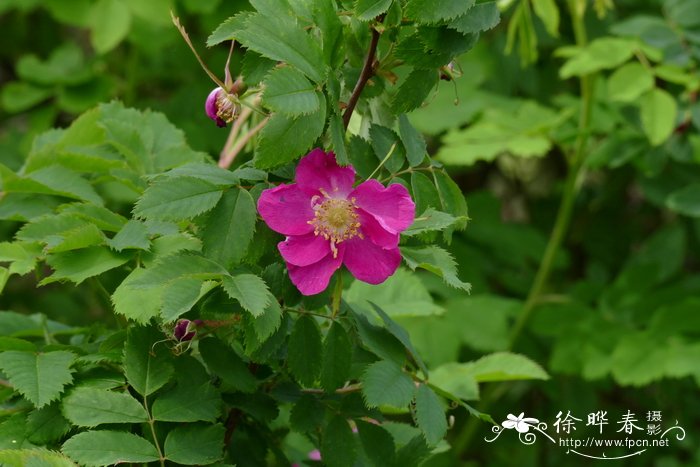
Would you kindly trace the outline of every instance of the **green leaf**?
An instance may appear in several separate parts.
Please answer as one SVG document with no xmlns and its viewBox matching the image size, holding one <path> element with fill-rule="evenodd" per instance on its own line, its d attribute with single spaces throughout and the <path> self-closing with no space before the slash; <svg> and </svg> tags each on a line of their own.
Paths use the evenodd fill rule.
<svg viewBox="0 0 700 467">
<path fill-rule="evenodd" d="M 647 137 L 653 146 L 657 146 L 663 143 L 672 133 L 675 127 L 677 110 L 677 104 L 674 98 L 667 91 L 657 88 L 644 95 L 642 98 L 640 110 L 641 114 L 642 126 Z"/>
<path fill-rule="evenodd" d="M 15 191 L 21 192 L 53 194 L 90 202 L 100 206 L 103 204 L 103 200 L 96 192 L 90 183 L 75 172 L 60 165 L 54 165 L 32 172 L 26 175 L 24 179 L 35 183 L 35 189 L 27 187 L 26 190 L 9 183 L 7 189 L 8 192 Z"/>
<path fill-rule="evenodd" d="M 506 352 L 499 352 L 488 355 L 476 361 L 464 364 L 468 371 L 477 382 L 509 381 L 518 380 L 536 379 L 547 380 L 549 377 L 542 367 L 523 355 Z"/>
<path fill-rule="evenodd" d="M 170 381 L 173 374 L 170 351 L 166 345 L 162 343 L 164 336 L 154 327 L 131 327 L 128 331 L 126 343 L 124 349 L 124 371 L 130 385 L 142 396 L 148 396 Z"/>
<path fill-rule="evenodd" d="M 398 408 L 406 408 L 413 398 L 415 392 L 415 388 L 412 378 L 402 371 L 401 367 L 391 361 L 381 360 L 368 366 L 361 378 L 363 396 L 368 407 L 376 407 L 384 405 L 392 406 Z"/>
<path fill-rule="evenodd" d="M 161 316 L 165 322 L 172 322 L 191 309 L 203 297 L 219 284 L 214 281 L 205 281 L 199 278 L 191 277 L 183 277 L 174 280 L 167 284 L 162 293 L 162 306 L 160 312 Z"/>
<path fill-rule="evenodd" d="M 442 0 L 437 3 L 431 0 L 407 0 L 405 12 L 406 16 L 420 23 L 435 23 L 446 20 L 449 20 L 467 13 L 469 9 L 473 7 L 475 0 Z"/>
<path fill-rule="evenodd" d="M 23 275 L 33 270 L 37 261 L 37 257 L 41 254 L 41 248 L 38 244 L 29 242 L 19 242 L 4 242 L 0 243 L 0 262 L 11 262 L 9 269 L 9 274 L 14 274 Z"/>
<path fill-rule="evenodd" d="M 372 148 L 380 165 L 383 161 L 383 167 L 393 173 L 399 171 L 403 166 L 405 159 L 405 149 L 398 136 L 392 129 L 376 124 L 372 124 L 369 130 Z"/>
<path fill-rule="evenodd" d="M 416 423 L 423 433 L 429 445 L 434 446 L 444 438 L 448 428 L 445 413 L 438 397 L 432 389 L 425 384 L 421 384 L 418 388 L 416 395 L 415 406 L 415 417 Z"/>
<path fill-rule="evenodd" d="M 9 113 L 16 113 L 25 111 L 47 99 L 53 94 L 53 90 L 49 88 L 41 87 L 21 81 L 15 81 L 4 84 L 0 93 L 0 103 L 3 109 Z"/>
<path fill-rule="evenodd" d="M 0 353 L 0 368 L 7 377 L 11 385 L 37 408 L 41 408 L 55 399 L 60 395 L 66 385 L 73 381 L 71 366 L 75 360 L 75 354 L 67 351 L 57 351 L 42 353 L 19 351 L 7 351 Z"/>
<path fill-rule="evenodd" d="M 411 167 L 419 166 L 424 160 L 427 153 L 427 149 L 425 140 L 422 134 L 415 129 L 405 115 L 399 115 L 399 132 L 401 140 L 406 150 L 406 156 Z"/>
<path fill-rule="evenodd" d="M 214 422 L 221 414 L 222 401 L 219 392 L 212 384 L 211 379 L 200 362 L 192 358 L 181 358 L 177 359 L 177 383 L 174 388 L 158 396 L 154 402 L 151 410 L 154 418 L 159 421 L 174 422 L 194 422 L 199 421 Z"/>
<path fill-rule="evenodd" d="M 236 32 L 235 39 L 248 48 L 257 52 L 264 56 L 277 61 L 282 61 L 294 66 L 315 82 L 319 84 L 324 78 L 327 70 L 321 49 L 311 36 L 307 33 L 288 16 L 265 16 L 261 14 L 254 14 L 245 18 L 245 28 Z"/>
<path fill-rule="evenodd" d="M 414 347 L 407 331 L 390 318 L 381 308 L 372 303 L 371 303 L 373 310 L 379 315 L 388 331 L 399 340 L 413 360 L 418 366 L 424 374 L 427 379 L 428 376 L 428 370 L 425 365 L 420 356 Z"/>
<path fill-rule="evenodd" d="M 187 177 L 200 179 L 223 188 L 238 184 L 240 181 L 236 174 L 226 169 L 224 169 L 210 163 L 191 162 L 174 168 L 162 174 L 155 175 L 158 178 L 166 178 L 170 179 L 174 178 Z"/>
<path fill-rule="evenodd" d="M 495 1 L 479 3 L 468 10 L 466 14 L 457 18 L 450 23 L 450 27 L 464 34 L 475 33 L 492 29 L 500 22 L 500 12 Z"/>
<path fill-rule="evenodd" d="M 420 107 L 437 84 L 438 80 L 438 73 L 433 69 L 414 69 L 403 81 L 393 98 L 391 104 L 392 110 L 396 113 L 406 113 Z"/>
<path fill-rule="evenodd" d="M 295 323 L 289 339 L 288 352 L 288 366 L 290 371 L 303 386 L 312 386 L 318 377 L 321 370 L 322 358 L 322 344 L 319 326 L 313 318 L 307 315 L 302 315 Z"/>
<path fill-rule="evenodd" d="M 165 286 L 162 284 L 149 288 L 145 288 L 140 286 L 135 286 L 145 273 L 145 269 L 138 268 L 133 270 L 117 288 L 112 295 L 111 299 L 114 306 L 115 312 L 140 323 L 145 324 L 149 322 L 151 318 L 157 316 L 161 308 L 161 299 Z"/>
<path fill-rule="evenodd" d="M 95 276 L 114 268 L 121 266 L 130 259 L 129 255 L 113 252 L 107 247 L 96 246 L 79 250 L 53 254 L 47 257 L 46 263 L 54 269 L 54 273 L 40 282 L 40 286 L 50 283 L 66 279 L 79 284 L 88 278 Z"/>
<path fill-rule="evenodd" d="M 352 345 L 347 333 L 342 325 L 338 322 L 333 322 L 324 340 L 323 356 L 320 379 L 322 387 L 329 393 L 342 386 L 349 378 L 352 359 Z"/>
<path fill-rule="evenodd" d="M 222 286 L 226 293 L 232 298 L 237 300 L 243 308 L 250 312 L 254 316 L 259 316 L 265 312 L 270 302 L 273 298 L 270 293 L 264 281 L 259 277 L 252 274 L 236 274 L 223 276 Z"/>
<path fill-rule="evenodd" d="M 355 420 L 360 440 L 364 450 L 365 454 L 375 467 L 382 467 L 388 465 L 395 465 L 394 460 L 396 456 L 394 439 L 383 427 L 367 422 L 360 420 Z"/>
<path fill-rule="evenodd" d="M 117 251 L 121 251 L 125 249 L 133 249 L 148 250 L 150 247 L 150 242 L 146 225 L 142 222 L 133 219 L 128 221 L 116 235 L 108 242 L 110 247 Z"/>
<path fill-rule="evenodd" d="M 62 401 L 63 411 L 68 420 L 75 425 L 83 427 L 93 427 L 107 423 L 139 423 L 148 421 L 148 415 L 142 405 L 128 393 L 124 393 L 87 387 L 78 387 L 70 392 Z"/>
<path fill-rule="evenodd" d="M 322 404 L 313 395 L 307 394 L 303 394 L 291 409 L 290 418 L 290 427 L 294 430 L 301 433 L 312 432 L 323 422 L 324 416 L 324 410 Z"/>
<path fill-rule="evenodd" d="M 292 67 L 280 67 L 272 70 L 265 80 L 265 86 L 263 94 L 263 103 L 268 107 L 274 111 L 283 113 L 290 116 L 293 116 L 312 113 L 318 110 L 320 105 L 319 98 L 314 86 L 303 74 Z"/>
<path fill-rule="evenodd" d="M 346 419 L 339 415 L 335 415 L 328 423 L 323 432 L 321 443 L 321 454 L 324 464 L 330 467 L 353 467 L 357 454 L 356 446 L 354 436 L 350 427 Z"/>
<path fill-rule="evenodd" d="M 605 69 L 617 68 L 631 58 L 638 47 L 636 40 L 618 38 L 604 37 L 593 41 L 584 48 L 576 49 L 576 53 L 564 63 L 559 72 L 561 78 L 565 79 L 575 76 L 581 76 Z"/>
<path fill-rule="evenodd" d="M 245 28 L 245 22 L 252 14 L 252 12 L 245 11 L 229 18 L 219 25 L 207 39 L 206 47 L 210 47 L 232 39 L 238 34 L 238 32 Z M 248 54 L 245 55 L 247 58 Z"/>
<path fill-rule="evenodd" d="M 449 362 L 438 367 L 432 370 L 430 377 L 430 383 L 464 400 L 475 400 L 479 399 L 479 389 L 478 384 L 474 378 L 469 366 L 454 362 Z"/>
<path fill-rule="evenodd" d="M 556 4 L 555 0 L 541 0 L 533 2 L 534 12 L 544 24 L 547 31 L 552 37 L 559 37 L 559 25 L 560 19 L 559 10 Z"/>
<path fill-rule="evenodd" d="M 366 348 L 381 358 L 392 361 L 400 365 L 404 364 L 406 360 L 405 350 L 403 344 L 385 328 L 371 324 L 364 315 L 351 307 L 352 312 L 361 344 Z"/>
<path fill-rule="evenodd" d="M 328 132 L 330 132 L 332 149 L 336 156 L 336 159 L 339 165 L 343 166 L 349 164 L 348 153 L 346 146 L 346 142 L 345 138 L 346 130 L 343 124 L 342 117 L 338 114 L 334 114 L 330 116 Z"/>
<path fill-rule="evenodd" d="M 182 177 L 174 179 L 166 179 L 162 181 L 158 181 L 146 190 L 135 206 L 134 213 L 135 217 L 160 220 L 171 220 L 175 221 L 189 219 L 212 209 L 222 196 L 222 190 L 217 186 L 201 179 L 189 177 Z"/>
<path fill-rule="evenodd" d="M 446 173 L 440 172 L 433 172 L 433 176 L 435 183 L 442 205 L 442 211 L 446 212 L 452 215 L 461 221 L 455 227 L 458 229 L 465 229 L 468 217 L 468 209 L 466 200 L 460 188 Z"/>
<path fill-rule="evenodd" d="M 302 156 L 315 142 L 321 135 L 325 124 L 326 114 L 326 107 L 325 98 L 319 93 L 320 106 L 319 110 L 311 114 L 291 117 L 280 113 L 273 115 L 260 133 L 254 159 L 255 167 L 262 169 L 269 169 L 292 161 Z"/>
<path fill-rule="evenodd" d="M 157 450 L 149 441 L 132 433 L 107 430 L 81 432 L 65 442 L 62 448 L 63 453 L 82 465 L 89 466 L 103 466 L 120 463 L 140 463 L 155 462 L 159 460 L 159 456 Z"/>
<path fill-rule="evenodd" d="M 94 5 L 91 12 L 89 21 L 91 33 L 90 39 L 93 46 L 98 54 L 103 54 L 109 51 L 118 45 L 126 36 L 129 30 L 131 23 L 131 15 L 129 10 L 125 3 L 119 0 L 98 0 Z"/>
<path fill-rule="evenodd" d="M 693 183 L 671 193 L 666 200 L 666 206 L 670 209 L 684 215 L 692 217 L 700 217 L 700 183 Z"/>
<path fill-rule="evenodd" d="M 373 285 L 358 281 L 353 282 L 344 297 L 350 304 L 354 304 L 369 310 L 369 302 L 375 303 L 391 316 L 422 316 L 439 314 L 443 312 L 442 308 L 435 304 L 428 291 L 416 275 L 408 272 L 404 269 L 400 268 L 382 284 Z"/>
<path fill-rule="evenodd" d="M 199 351 L 204 361 L 211 373 L 217 375 L 224 383 L 233 388 L 240 391 L 249 393 L 254 392 L 257 386 L 257 382 L 255 378 L 249 370 L 247 365 L 242 359 L 233 349 L 217 339 L 210 338 L 199 341 Z"/>
<path fill-rule="evenodd" d="M 228 269 L 242 261 L 254 236 L 257 213 L 254 200 L 248 191 L 236 188 L 226 192 L 216 206 L 211 212 L 202 230 L 203 254 Z"/>
<path fill-rule="evenodd" d="M 53 235 L 45 238 L 46 246 L 45 251 L 51 253 L 57 253 L 81 249 L 92 246 L 104 244 L 106 239 L 103 233 L 93 224 L 84 224 L 82 226 Z"/>
<path fill-rule="evenodd" d="M 471 284 L 461 281 L 458 276 L 457 266 L 453 257 L 446 250 L 434 245 L 430 245 L 425 247 L 403 247 L 401 250 L 402 255 L 408 266 L 413 270 L 420 268 L 427 270 L 441 277 L 450 286 L 469 292 L 471 288 Z"/>
<path fill-rule="evenodd" d="M 8 467 L 75 467 L 76 465 L 69 459 L 63 455 L 57 452 L 51 451 L 41 448 L 34 448 L 30 449 L 14 449 L 0 450 L 0 465 Z"/>
<path fill-rule="evenodd" d="M 463 217 L 459 219 L 449 214 L 436 210 L 432 208 L 428 208 L 421 214 L 416 217 L 413 223 L 406 231 L 402 232 L 402 235 L 408 237 L 417 235 L 426 232 L 437 231 L 441 231 L 453 226 L 464 223 L 467 219 Z"/>
<path fill-rule="evenodd" d="M 55 402 L 40 409 L 36 409 L 29 413 L 27 417 L 26 433 L 27 439 L 33 443 L 40 445 L 50 445 L 62 438 L 71 428 L 70 424 L 62 414 L 59 408 L 59 403 Z M 2 461 L 2 457 L 0 455 L 0 465 Z"/>
<path fill-rule="evenodd" d="M 355 4 L 355 16 L 362 21 L 369 21 L 386 12 L 391 4 L 393 0 L 357 0 Z"/>
<path fill-rule="evenodd" d="M 170 461 L 185 465 L 198 465 L 211 464 L 219 460 L 223 457 L 224 440 L 225 428 L 220 424 L 206 426 L 198 425 L 179 426 L 169 432 L 164 444 L 165 456 Z"/>
<path fill-rule="evenodd" d="M 622 102 L 635 102 L 640 96 L 654 87 L 654 76 L 649 70 L 639 63 L 635 62 L 631 62 L 624 65 L 613 72 L 608 81 L 608 96 L 610 100 Z"/>
</svg>

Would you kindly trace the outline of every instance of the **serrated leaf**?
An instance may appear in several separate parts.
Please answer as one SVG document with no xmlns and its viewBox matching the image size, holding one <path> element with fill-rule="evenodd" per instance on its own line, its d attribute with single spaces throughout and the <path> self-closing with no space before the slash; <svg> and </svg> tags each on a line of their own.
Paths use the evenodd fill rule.
<svg viewBox="0 0 700 467">
<path fill-rule="evenodd" d="M 216 206 L 211 212 L 202 231 L 203 252 L 205 256 L 219 263 L 227 269 L 240 262 L 244 257 L 254 236 L 257 213 L 254 200 L 248 191 L 236 188 L 226 192 Z"/>
<path fill-rule="evenodd" d="M 353 467 L 357 454 L 355 440 L 352 431 L 346 419 L 340 415 L 335 415 L 326 426 L 322 436 L 321 445 L 321 456 L 324 463 L 330 467 Z"/>
<path fill-rule="evenodd" d="M 44 445 L 49 445 L 63 437 L 69 431 L 71 427 L 69 423 L 62 414 L 59 408 L 59 403 L 55 402 L 40 409 L 36 409 L 27 415 L 26 435 L 28 440 L 35 444 Z M 0 456 L 0 465 L 2 459 Z"/>
<path fill-rule="evenodd" d="M 159 421 L 176 422 L 194 422 L 199 421 L 214 422 L 221 414 L 222 401 L 219 392 L 212 384 L 211 379 L 200 362 L 192 358 L 181 358 L 177 361 L 177 383 L 174 388 L 158 396 L 151 407 L 153 418 Z"/>
<path fill-rule="evenodd" d="M 599 70 L 616 68 L 630 59 L 638 48 L 637 41 L 635 40 L 623 38 L 603 37 L 593 41 L 584 48 L 577 49 L 575 55 L 568 59 L 560 69 L 559 74 L 561 78 L 565 79 L 575 76 L 582 76 Z"/>
<path fill-rule="evenodd" d="M 211 47 L 225 41 L 233 39 L 239 31 L 245 28 L 245 22 L 247 18 L 253 15 L 253 12 L 245 11 L 227 19 L 219 25 L 207 39 L 207 47 Z M 249 76 L 246 73 L 245 76 Z"/>
<path fill-rule="evenodd" d="M 672 133 L 675 126 L 677 110 L 677 105 L 676 101 L 667 91 L 656 88 L 651 91 L 642 97 L 640 109 L 641 115 L 642 126 L 647 137 L 653 146 L 657 146 L 663 143 Z"/>
<path fill-rule="evenodd" d="M 274 297 L 270 297 L 270 302 L 261 315 L 257 316 L 251 316 L 250 321 L 255 334 L 260 341 L 264 341 L 274 333 L 279 328 L 282 321 L 282 311 L 280 305 Z"/>
<path fill-rule="evenodd" d="M 55 399 L 60 395 L 66 385 L 73 381 L 71 366 L 75 360 L 75 354 L 68 351 L 57 351 L 42 353 L 19 351 L 7 351 L 0 353 L 0 368 L 7 377 L 13 388 L 21 394 L 37 408 L 41 408 Z"/>
<path fill-rule="evenodd" d="M 335 154 L 337 163 L 342 166 L 347 165 L 350 163 L 347 150 L 345 137 L 346 131 L 342 121 L 342 117 L 338 114 L 334 114 L 330 116 L 328 132 L 329 131 L 331 138 L 332 149 Z"/>
<path fill-rule="evenodd" d="M 311 114 L 292 117 L 279 113 L 272 116 L 259 135 L 254 160 L 255 167 L 262 169 L 269 169 L 292 161 L 302 156 L 315 142 L 321 136 L 326 118 L 326 107 L 325 98 L 319 94 L 320 106 L 319 110 Z"/>
<path fill-rule="evenodd" d="M 118 267 L 127 262 L 131 258 L 128 254 L 112 252 L 108 247 L 98 246 L 72 251 L 52 254 L 47 257 L 46 263 L 54 269 L 54 273 L 50 276 L 42 280 L 39 284 L 42 285 L 66 279 L 79 284 L 88 278 L 95 276 L 114 268 Z"/>
<path fill-rule="evenodd" d="M 467 220 L 464 218 L 458 219 L 451 215 L 444 212 L 438 211 L 432 208 L 428 208 L 421 214 L 416 217 L 413 224 L 408 229 L 402 233 L 402 235 L 408 237 L 420 234 L 426 232 L 437 231 L 441 231 L 454 225 L 463 223 Z"/>
<path fill-rule="evenodd" d="M 406 16 L 420 23 L 436 23 L 442 21 L 449 20 L 467 13 L 469 9 L 473 7 L 475 0 L 441 0 L 439 3 L 432 0 L 407 0 L 405 12 Z"/>
<path fill-rule="evenodd" d="M 438 82 L 438 73 L 433 69 L 414 69 L 403 81 L 393 98 L 391 104 L 392 110 L 396 113 L 407 113 L 421 106 Z"/>
<path fill-rule="evenodd" d="M 468 366 L 455 362 L 449 362 L 436 368 L 431 371 L 430 380 L 431 384 L 460 398 L 466 400 L 475 400 L 479 399 L 479 388 L 477 383 L 470 371 Z"/>
<path fill-rule="evenodd" d="M 394 439 L 384 428 L 378 425 L 360 420 L 355 420 L 357 426 L 359 437 L 364 450 L 365 454 L 375 467 L 382 467 L 388 465 L 394 465 L 394 461 L 396 456 Z"/>
<path fill-rule="evenodd" d="M 142 274 L 130 284 L 134 287 L 142 287 L 147 288 L 158 287 L 166 284 L 171 281 L 185 277 L 191 277 L 201 279 L 218 279 L 227 274 L 226 270 L 220 265 L 208 259 L 196 254 L 188 252 L 169 255 L 145 269 L 143 274 Z"/>
<path fill-rule="evenodd" d="M 0 262 L 11 262 L 8 269 L 10 274 L 14 274 L 23 275 L 33 270 L 36 264 L 38 256 L 41 254 L 41 246 L 32 242 L 2 242 L 0 245 Z"/>
<path fill-rule="evenodd" d="M 319 98 L 314 86 L 303 74 L 292 67 L 280 67 L 275 69 L 265 78 L 265 86 L 263 94 L 263 103 L 268 107 L 274 111 L 283 113 L 290 116 L 293 116 L 312 113 L 318 110 L 320 105 Z"/>
<path fill-rule="evenodd" d="M 393 174 L 402 168 L 405 161 L 405 149 L 398 136 L 392 129 L 376 124 L 372 124 L 369 130 L 372 148 L 378 160 L 378 164 L 384 162 L 383 167 Z"/>
<path fill-rule="evenodd" d="M 391 361 L 381 360 L 368 366 L 361 378 L 363 396 L 368 407 L 375 407 L 386 405 L 398 408 L 406 408 L 413 398 L 415 392 L 415 388 L 412 378 L 402 371 L 401 367 Z"/>
<path fill-rule="evenodd" d="M 164 444 L 165 456 L 170 461 L 185 465 L 199 465 L 210 464 L 215 462 L 223 457 L 224 439 L 225 429 L 222 424 L 208 425 L 195 425 L 197 424 L 177 427 L 168 433 Z"/>
<path fill-rule="evenodd" d="M 137 202 L 134 209 L 134 215 L 141 218 L 161 220 L 183 220 L 191 218 L 210 210 L 215 206 L 221 197 L 223 192 L 221 188 L 204 180 L 190 177 L 181 177 L 174 179 L 167 179 L 157 182 L 146 190 L 142 196 Z"/>
<path fill-rule="evenodd" d="M 423 433 L 429 445 L 434 446 L 443 439 L 447 431 L 447 423 L 445 413 L 438 397 L 431 388 L 422 383 L 417 390 L 415 404 L 415 415 L 416 423 Z"/>
<path fill-rule="evenodd" d="M 103 200 L 95 191 L 91 184 L 86 180 L 75 172 L 60 165 L 54 165 L 32 172 L 26 175 L 26 179 L 34 181 L 52 190 L 47 194 L 56 194 L 93 203 L 99 206 L 103 205 Z"/>
<path fill-rule="evenodd" d="M 104 235 L 94 224 L 87 223 L 82 226 L 52 235 L 45 238 L 46 248 L 46 252 L 53 253 L 57 253 L 81 249 L 84 248 L 104 244 L 106 239 Z"/>
<path fill-rule="evenodd" d="M 155 327 L 131 327 L 128 332 L 127 339 L 124 349 L 124 371 L 130 385 L 142 396 L 147 396 L 154 392 L 170 381 L 174 371 L 169 348 L 163 342 L 164 336 Z"/>
<path fill-rule="evenodd" d="M 128 221 L 116 235 L 108 242 L 110 247 L 117 251 L 121 251 L 125 249 L 133 249 L 148 250 L 150 247 L 150 242 L 146 225 L 142 222 L 133 219 Z"/>
<path fill-rule="evenodd" d="M 320 83 L 323 79 L 327 70 L 320 47 L 306 32 L 289 17 L 277 16 L 264 16 L 260 14 L 254 14 L 245 18 L 244 28 L 235 32 L 235 39 L 248 48 L 257 52 L 271 59 L 288 63 L 294 66 L 315 82 Z"/>
<path fill-rule="evenodd" d="M 257 385 L 256 379 L 250 372 L 247 365 L 233 349 L 217 339 L 210 338 L 199 341 L 199 350 L 205 363 L 209 369 L 211 373 L 217 375 L 225 383 L 229 386 L 237 390 L 244 392 L 254 392 Z"/>
<path fill-rule="evenodd" d="M 226 293 L 232 298 L 238 301 L 244 309 L 248 311 L 254 316 L 259 316 L 264 313 L 272 297 L 264 281 L 258 276 L 251 274 L 236 274 L 223 276 L 222 286 Z"/>
<path fill-rule="evenodd" d="M 161 308 L 161 299 L 165 285 L 161 284 L 153 287 L 147 288 L 140 286 L 135 286 L 146 272 L 143 268 L 135 268 L 124 280 L 117 288 L 114 292 L 111 298 L 115 312 L 143 324 L 148 323 L 150 319 L 158 315 Z"/>
<path fill-rule="evenodd" d="M 40 448 L 33 448 L 31 449 L 14 449 L 0 450 L 0 465 L 7 467 L 76 467 L 76 464 L 60 453 Z"/>
<path fill-rule="evenodd" d="M 159 456 L 155 447 L 147 440 L 134 434 L 126 432 L 106 430 L 99 430 L 79 433 L 65 442 L 62 448 L 63 453 L 82 465 L 97 467 L 120 463 L 140 463 L 155 462 L 159 460 Z"/>
<path fill-rule="evenodd" d="M 450 27 L 465 34 L 475 33 L 492 29 L 500 22 L 500 12 L 496 2 L 492 1 L 490 2 L 478 3 L 468 10 L 466 14 L 455 19 L 450 23 Z"/>
<path fill-rule="evenodd" d="M 303 315 L 295 322 L 289 339 L 288 352 L 288 366 L 290 371 L 302 385 L 309 387 L 313 385 L 320 373 L 321 369 L 323 348 L 322 347 L 321 335 L 319 327 L 315 320 L 309 316 Z"/>
<path fill-rule="evenodd" d="M 139 423 L 148 421 L 148 415 L 142 405 L 129 394 L 112 391 L 86 387 L 78 387 L 70 392 L 62 401 L 63 411 L 66 417 L 75 425 L 85 427 L 93 427 L 108 423 Z"/>
<path fill-rule="evenodd" d="M 162 298 L 162 306 L 159 313 L 165 322 L 171 322 L 190 310 L 203 297 L 219 284 L 214 281 L 206 281 L 199 278 L 189 277 L 182 277 L 172 281 L 163 289 Z"/>
<path fill-rule="evenodd" d="M 460 188 L 446 173 L 440 172 L 433 172 L 433 176 L 435 183 L 442 205 L 442 211 L 449 213 L 460 221 L 454 227 L 459 230 L 466 228 L 468 216 L 468 209 L 466 200 Z"/>
<path fill-rule="evenodd" d="M 427 146 L 422 134 L 414 128 L 406 116 L 402 114 L 399 117 L 399 134 L 402 142 L 406 150 L 406 156 L 410 166 L 413 167 L 420 165 L 424 160 L 427 153 Z"/>
<path fill-rule="evenodd" d="M 155 175 L 158 178 L 174 178 L 187 177 L 200 179 L 221 187 L 227 187 L 238 184 L 240 181 L 234 172 L 219 167 L 210 163 L 192 162 L 174 168 L 164 173 Z"/>
<path fill-rule="evenodd" d="M 402 255 L 408 266 L 413 270 L 420 268 L 427 270 L 441 277 L 450 286 L 469 292 L 471 288 L 470 284 L 459 280 L 456 262 L 449 252 L 435 245 L 430 245 L 423 247 L 405 247 L 401 249 Z"/>
<path fill-rule="evenodd" d="M 357 0 L 355 4 L 355 16 L 362 21 L 369 21 L 386 12 L 393 0 Z"/>
<path fill-rule="evenodd" d="M 291 409 L 290 418 L 290 425 L 293 430 L 303 433 L 314 431 L 323 421 L 324 415 L 323 405 L 313 395 L 307 394 L 303 394 Z"/>
<path fill-rule="evenodd" d="M 329 393 L 342 386 L 349 378 L 350 371 L 352 360 L 352 345 L 347 333 L 342 325 L 338 322 L 333 322 L 324 340 L 322 365 L 320 377 L 321 386 Z"/>
</svg>

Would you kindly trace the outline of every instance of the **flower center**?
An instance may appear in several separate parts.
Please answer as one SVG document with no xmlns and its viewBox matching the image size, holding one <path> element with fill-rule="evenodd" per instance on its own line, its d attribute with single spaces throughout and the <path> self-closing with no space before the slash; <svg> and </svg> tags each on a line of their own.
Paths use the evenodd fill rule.
<svg viewBox="0 0 700 467">
<path fill-rule="evenodd" d="M 314 235 L 320 235 L 331 241 L 331 249 L 335 259 L 338 253 L 336 245 L 341 242 L 357 236 L 362 238 L 362 234 L 358 231 L 361 225 L 358 221 L 359 217 L 356 211 L 355 198 L 350 199 L 332 198 L 324 191 L 320 190 L 324 197 L 320 203 L 316 204 L 320 197 L 313 197 L 312 202 L 316 217 L 308 222 L 314 226 Z"/>
<path fill-rule="evenodd" d="M 233 97 L 226 92 L 222 91 L 217 94 L 216 104 L 217 106 L 217 116 L 226 122 L 231 123 L 235 118 L 238 111 L 238 108 L 233 99 Z"/>
</svg>

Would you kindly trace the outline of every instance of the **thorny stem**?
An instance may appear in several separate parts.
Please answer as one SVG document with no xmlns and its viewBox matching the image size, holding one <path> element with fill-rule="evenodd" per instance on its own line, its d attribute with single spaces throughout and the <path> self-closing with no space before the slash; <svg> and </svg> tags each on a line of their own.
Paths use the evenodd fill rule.
<svg viewBox="0 0 700 467">
<path fill-rule="evenodd" d="M 579 180 L 582 174 L 589 137 L 593 98 L 594 75 L 583 75 L 580 80 L 581 105 L 579 117 L 578 132 L 569 166 L 562 197 L 556 217 L 554 226 L 534 280 L 522 309 L 516 320 L 510 335 L 508 349 L 514 348 L 541 297 L 549 279 L 554 262 L 570 225 L 574 203 L 578 192 Z M 587 36 L 582 12 L 577 11 L 575 0 L 569 0 L 568 3 L 577 47 L 584 47 L 587 43 Z M 457 455 L 463 453 L 469 446 L 476 433 L 480 421 L 472 417 L 463 430 L 454 441 L 453 446 Z M 481 410 L 485 411 L 505 393 L 508 387 L 506 384 L 492 386 L 484 394 Z"/>
<path fill-rule="evenodd" d="M 353 112 L 361 94 L 367 82 L 373 74 L 373 66 L 380 34 L 380 33 L 376 28 L 372 28 L 372 34 L 370 44 L 364 64 L 357 82 L 353 90 L 344 113 L 343 116 L 343 120 L 344 128 L 347 129 Z M 380 17 L 379 21 L 383 21 L 383 17 Z"/>
<path fill-rule="evenodd" d="M 326 315 L 305 310 L 299 310 L 291 308 L 284 308 L 285 310 L 286 311 L 294 313 L 299 313 L 297 314 L 316 316 L 322 318 L 331 320 L 335 320 L 336 319 L 332 316 Z"/>
<path fill-rule="evenodd" d="M 219 162 L 219 167 L 226 169 L 230 167 L 238 153 L 240 153 L 249 141 L 266 125 L 269 120 L 268 116 L 259 123 L 239 139 L 232 148 Z"/>
</svg>

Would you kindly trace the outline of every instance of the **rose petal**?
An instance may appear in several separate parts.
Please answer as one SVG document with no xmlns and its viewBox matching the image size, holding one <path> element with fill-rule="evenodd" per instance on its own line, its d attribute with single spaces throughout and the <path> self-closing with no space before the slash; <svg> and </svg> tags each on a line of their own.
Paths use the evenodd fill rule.
<svg viewBox="0 0 700 467">
<path fill-rule="evenodd" d="M 399 234 L 387 231 L 377 220 L 374 216 L 359 208 L 357 212 L 359 216 L 359 222 L 361 225 L 361 232 L 365 237 L 370 239 L 374 244 L 384 248 L 397 248 L 399 241 Z"/>
<path fill-rule="evenodd" d="M 292 282 L 303 295 L 314 295 L 323 292 L 328 286 L 331 277 L 336 270 L 340 268 L 343 260 L 343 248 L 342 244 L 338 246 L 338 254 L 335 259 L 330 251 L 326 256 L 316 263 L 306 266 L 296 266 L 287 262 L 289 276 Z"/>
<path fill-rule="evenodd" d="M 386 249 L 376 245 L 371 241 L 367 239 L 362 240 L 356 237 L 340 244 L 345 246 L 345 252 L 343 261 L 354 277 L 362 281 L 372 284 L 378 284 L 383 282 L 396 271 L 401 261 L 401 256 L 398 248 Z"/>
<path fill-rule="evenodd" d="M 308 223 L 314 216 L 309 196 L 299 190 L 296 184 L 287 185 L 283 184 L 277 187 L 263 191 L 258 201 L 258 210 L 262 218 L 271 229 L 285 235 L 303 235 L 313 231 L 313 226 Z"/>
<path fill-rule="evenodd" d="M 354 198 L 357 206 L 374 216 L 383 228 L 392 233 L 400 233 L 412 224 L 415 216 L 415 205 L 406 188 L 399 184 L 393 184 L 386 188 L 376 180 L 372 179 L 359 185 L 348 195 L 350 199 Z"/>
<path fill-rule="evenodd" d="M 302 236 L 289 236 L 285 241 L 278 243 L 278 248 L 285 261 L 296 266 L 307 266 L 316 263 L 325 257 L 331 250 L 329 241 L 322 236 L 310 233 Z"/>
<path fill-rule="evenodd" d="M 322 188 L 330 197 L 344 197 L 351 191 L 355 178 L 355 171 L 351 166 L 343 167 L 338 166 L 335 156 L 333 152 L 326 153 L 322 150 L 317 148 L 301 159 L 296 169 L 295 180 L 299 185 L 301 190 L 312 196 L 318 194 Z"/>
</svg>

